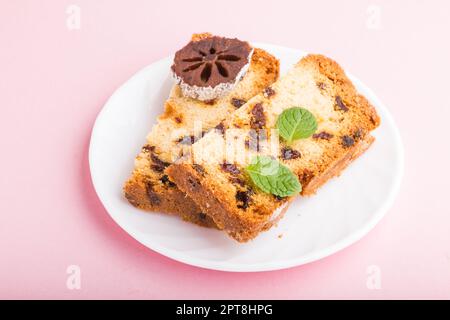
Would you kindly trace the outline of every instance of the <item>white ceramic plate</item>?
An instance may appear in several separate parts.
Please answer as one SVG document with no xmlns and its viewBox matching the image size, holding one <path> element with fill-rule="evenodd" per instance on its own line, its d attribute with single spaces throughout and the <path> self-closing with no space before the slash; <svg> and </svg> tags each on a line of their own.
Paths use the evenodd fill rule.
<svg viewBox="0 0 450 320">
<path fill-rule="evenodd" d="M 145 67 L 119 88 L 110 98 L 98 116 L 92 132 L 89 157 L 92 180 L 99 197 L 112 218 L 135 239 L 154 251 L 181 262 L 205 268 L 228 271 L 242 271 L 247 272 L 273 270 L 296 266 L 320 259 L 338 251 L 357 241 L 377 224 L 390 207 L 399 188 L 403 170 L 403 150 L 400 136 L 392 118 L 387 109 L 369 88 L 353 76 L 349 76 L 360 92 L 366 96 L 376 107 L 382 120 L 381 126 L 375 131 L 376 141 L 367 152 L 348 167 L 339 178 L 330 181 L 312 198 L 297 198 L 277 227 L 263 233 L 250 243 L 239 244 L 220 231 L 199 227 L 182 221 L 176 217 L 155 213 L 146 213 L 131 206 L 122 196 L 122 186 L 132 170 L 134 158 L 139 151 L 158 114 L 162 112 L 164 102 L 173 83 L 169 73 L 172 56 Z M 302 51 L 260 43 L 255 46 L 265 49 L 280 59 L 282 74 L 304 55 Z"/>
</svg>

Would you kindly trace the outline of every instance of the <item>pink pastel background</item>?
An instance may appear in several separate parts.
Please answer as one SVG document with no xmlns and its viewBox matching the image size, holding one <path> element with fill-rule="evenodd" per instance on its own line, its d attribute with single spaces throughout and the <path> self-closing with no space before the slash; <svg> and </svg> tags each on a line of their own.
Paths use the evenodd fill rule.
<svg viewBox="0 0 450 320">
<path fill-rule="evenodd" d="M 219 1 L 151 1 L 73 0 L 10 1 L 0 0 L 0 172 L 0 298 L 193 298 L 264 298 L 450 298 L 450 216 L 449 185 L 450 145 L 449 139 L 450 9 L 449 1 L 360 1 Z M 388 214 L 370 234 L 354 245 L 328 258 L 303 266 L 281 271 L 248 274 L 211 271 L 185 265 L 166 258 L 137 243 L 113 222 L 101 204 L 91 184 L 87 156 L 91 129 L 96 116 L 111 93 L 139 69 L 175 51 L 189 39 L 191 33 L 201 31 L 272 43 L 326 54 L 334 58 L 373 89 L 390 109 L 400 129 L 405 147 L 405 174 L 400 193 Z M 82 273 L 82 290 L 68 290 L 66 268 L 71 264 L 80 265 Z M 81 29 L 69 31 L 66 25 L 66 9 L 71 3 L 81 7 Z M 374 264 L 381 268 L 381 290 L 368 290 L 366 268 Z M 373 27 L 369 5 L 379 9 L 379 28 Z"/>
</svg>

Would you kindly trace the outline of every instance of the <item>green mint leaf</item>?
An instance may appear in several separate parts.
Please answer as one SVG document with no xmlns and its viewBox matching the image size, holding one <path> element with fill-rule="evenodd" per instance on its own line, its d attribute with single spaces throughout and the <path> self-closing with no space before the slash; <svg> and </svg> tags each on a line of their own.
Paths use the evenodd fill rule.
<svg viewBox="0 0 450 320">
<path fill-rule="evenodd" d="M 298 107 L 293 107 L 283 111 L 278 117 L 276 125 L 279 131 L 280 136 L 289 143 L 295 140 L 307 138 L 311 136 L 317 129 L 317 122 L 314 116 L 311 112 L 306 109 Z"/>
<path fill-rule="evenodd" d="M 254 184 L 264 192 L 273 194 L 282 197 L 294 195 L 302 191 L 301 185 L 296 175 L 294 175 L 290 169 L 279 162 L 267 156 L 256 156 L 251 163 L 251 164 L 246 167 L 247 172 Z"/>
</svg>

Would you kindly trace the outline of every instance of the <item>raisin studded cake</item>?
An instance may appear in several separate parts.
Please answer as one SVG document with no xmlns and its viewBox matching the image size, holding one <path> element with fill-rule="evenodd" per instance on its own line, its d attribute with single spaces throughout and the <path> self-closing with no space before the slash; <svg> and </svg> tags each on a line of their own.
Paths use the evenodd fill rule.
<svg viewBox="0 0 450 320">
<path fill-rule="evenodd" d="M 188 149 L 193 142 L 210 129 L 220 125 L 221 121 L 266 87 L 270 85 L 279 77 L 279 61 L 263 50 L 251 47 L 245 42 L 241 42 L 241 48 L 237 40 L 215 37 L 209 34 L 198 34 L 193 36 L 188 48 L 184 48 L 177 53 L 172 71 L 178 83 L 173 88 L 161 114 L 147 137 L 146 143 L 136 158 L 134 171 L 124 186 L 124 195 L 132 205 L 145 210 L 178 215 L 185 220 L 205 226 L 215 227 L 214 222 L 183 192 L 178 189 L 165 172 L 165 168 Z M 205 101 L 198 99 L 200 95 L 210 99 Z M 187 92 L 196 98 L 185 96 Z M 217 81 L 217 77 L 221 77 L 223 81 Z M 226 86 L 219 85 L 227 82 Z M 200 129 L 195 128 L 200 124 Z"/>
<path fill-rule="evenodd" d="M 245 153 L 255 156 L 263 154 L 265 149 L 248 141 L 261 139 L 261 135 L 250 134 L 244 138 L 241 130 L 247 128 L 250 132 L 268 130 L 262 140 L 273 140 L 269 130 L 277 126 L 277 121 L 282 113 L 291 107 L 300 107 L 306 109 L 315 119 L 314 133 L 306 138 L 288 142 L 278 137 L 279 145 L 274 159 L 291 172 L 301 186 L 301 195 L 311 195 L 330 178 L 338 175 L 349 163 L 360 155 L 370 146 L 374 139 L 369 133 L 379 125 L 380 120 L 375 110 L 365 97 L 359 94 L 338 64 L 329 58 L 319 55 L 308 55 L 297 63 L 288 73 L 232 114 L 224 123 L 225 130 L 215 130 L 208 133 L 193 145 L 190 154 L 170 166 L 166 172 L 181 190 L 187 193 L 218 226 L 239 242 L 245 242 L 257 236 L 260 232 L 268 229 L 280 219 L 289 204 L 298 192 L 288 196 L 280 196 L 262 191 L 248 173 L 246 160 L 233 162 L 224 159 L 224 140 L 228 146 L 230 136 L 234 139 L 244 139 Z M 232 134 L 234 130 L 242 133 Z"/>
</svg>

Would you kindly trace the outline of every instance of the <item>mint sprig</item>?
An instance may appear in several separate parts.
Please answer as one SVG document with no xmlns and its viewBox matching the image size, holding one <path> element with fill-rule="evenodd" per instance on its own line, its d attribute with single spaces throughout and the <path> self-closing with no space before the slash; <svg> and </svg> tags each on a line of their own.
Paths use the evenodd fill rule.
<svg viewBox="0 0 450 320">
<path fill-rule="evenodd" d="M 301 192 L 302 188 L 300 183 L 296 175 L 294 175 L 290 169 L 279 162 L 267 156 L 256 156 L 251 163 L 245 168 L 253 183 L 264 192 L 273 194 L 282 197 L 290 196 Z"/>
<path fill-rule="evenodd" d="M 317 129 L 317 122 L 314 116 L 311 112 L 306 109 L 299 107 L 293 107 L 283 111 L 278 117 L 276 125 L 279 131 L 280 136 L 289 143 L 295 140 L 307 138 L 311 136 Z"/>
</svg>

